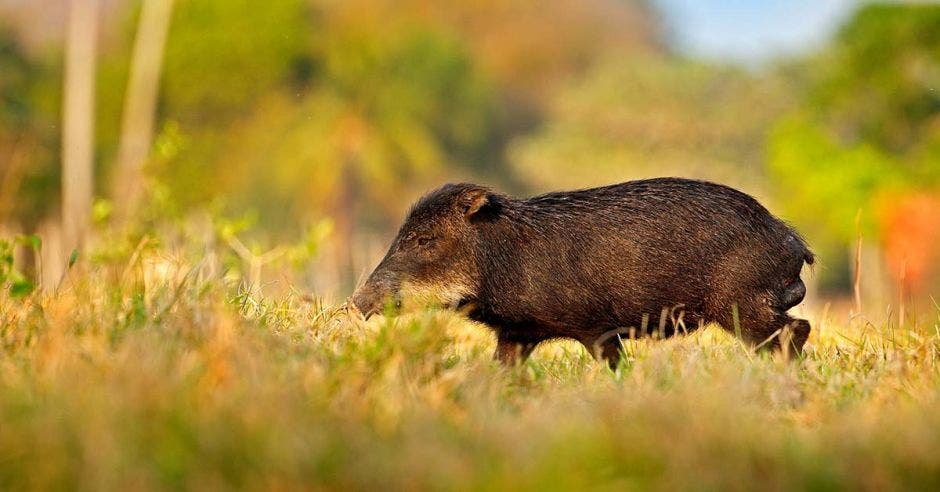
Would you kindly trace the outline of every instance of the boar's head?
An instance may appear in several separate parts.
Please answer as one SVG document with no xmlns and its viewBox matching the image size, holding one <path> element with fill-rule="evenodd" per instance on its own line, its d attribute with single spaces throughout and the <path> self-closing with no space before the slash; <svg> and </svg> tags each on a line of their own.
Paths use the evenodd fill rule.
<svg viewBox="0 0 940 492">
<path fill-rule="evenodd" d="M 480 284 L 479 252 L 481 245 L 478 229 L 481 223 L 493 219 L 499 208 L 498 197 L 482 186 L 470 184 L 448 184 L 424 196 L 412 208 L 383 259 L 360 288 L 352 295 L 352 303 L 367 317 L 380 311 L 386 303 L 393 302 L 400 304 L 403 299 L 416 299 L 454 307 L 472 299 Z"/>
</svg>

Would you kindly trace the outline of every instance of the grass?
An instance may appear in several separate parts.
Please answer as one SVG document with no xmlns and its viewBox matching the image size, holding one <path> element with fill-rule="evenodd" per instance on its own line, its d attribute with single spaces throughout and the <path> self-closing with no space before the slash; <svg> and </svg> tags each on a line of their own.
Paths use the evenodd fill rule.
<svg viewBox="0 0 940 492">
<path fill-rule="evenodd" d="M 244 288 L 237 277 L 201 257 L 167 263 L 167 252 L 154 248 L 128 259 L 78 263 L 58 288 L 19 299 L 0 293 L 0 489 L 158 490 L 163 489 L 500 489 L 515 490 L 730 489 L 938 489 L 940 483 L 940 336 L 935 318 L 914 328 L 882 328 L 858 323 L 842 326 L 816 319 L 805 359 L 791 363 L 770 355 L 754 355 L 717 328 L 667 341 L 627 342 L 628 357 L 616 372 L 596 363 L 580 348 L 564 342 L 541 347 L 526 365 L 508 370 L 491 361 L 492 335 L 456 315 L 432 310 L 362 323 L 348 319 L 342 311 L 290 291 L 267 298 Z"/>
</svg>

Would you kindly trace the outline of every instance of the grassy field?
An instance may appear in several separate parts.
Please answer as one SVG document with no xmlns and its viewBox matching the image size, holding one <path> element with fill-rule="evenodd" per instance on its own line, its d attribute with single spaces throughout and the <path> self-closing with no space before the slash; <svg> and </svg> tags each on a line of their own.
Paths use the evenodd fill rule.
<svg viewBox="0 0 940 492">
<path fill-rule="evenodd" d="M 494 341 L 486 330 L 445 312 L 427 311 L 363 323 L 348 319 L 342 311 L 295 293 L 266 298 L 241 288 L 239 278 L 199 258 L 169 260 L 166 251 L 152 250 L 120 259 L 78 263 L 57 288 L 16 299 L 4 288 L 0 305 L 0 489 L 89 489 L 94 490 L 211 489 L 596 489 L 774 490 L 779 489 L 940 489 L 940 337 L 936 313 L 908 328 L 858 322 L 840 324 L 817 316 L 805 359 L 791 363 L 770 355 L 754 355 L 716 328 L 667 341 L 641 340 L 625 344 L 629 356 L 616 372 L 596 363 L 578 346 L 561 342 L 540 348 L 525 366 L 505 370 L 490 360 Z"/>
</svg>

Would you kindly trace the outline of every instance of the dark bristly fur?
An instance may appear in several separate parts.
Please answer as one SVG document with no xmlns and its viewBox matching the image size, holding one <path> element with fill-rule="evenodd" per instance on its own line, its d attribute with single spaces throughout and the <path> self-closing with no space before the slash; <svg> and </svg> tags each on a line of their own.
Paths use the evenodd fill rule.
<svg viewBox="0 0 940 492">
<path fill-rule="evenodd" d="M 515 199 L 472 184 L 450 184 L 428 194 L 415 204 L 384 259 L 353 297 L 353 302 L 366 316 L 377 311 L 387 299 L 396 299 L 404 291 L 439 292 L 443 304 L 465 306 L 471 318 L 491 326 L 498 336 L 497 358 L 508 363 L 526 357 L 539 342 L 555 338 L 574 338 L 595 354 L 615 364 L 619 356 L 619 335 L 669 335 L 682 330 L 691 331 L 709 322 L 716 322 L 754 346 L 781 347 L 781 340 L 789 340 L 794 353 L 799 353 L 811 330 L 808 321 L 789 317 L 786 311 L 802 301 L 806 289 L 799 276 L 804 262 L 812 265 L 814 257 L 800 236 L 751 197 L 724 185 L 678 178 L 658 178 L 578 191 L 550 193 L 526 199 Z"/>
</svg>

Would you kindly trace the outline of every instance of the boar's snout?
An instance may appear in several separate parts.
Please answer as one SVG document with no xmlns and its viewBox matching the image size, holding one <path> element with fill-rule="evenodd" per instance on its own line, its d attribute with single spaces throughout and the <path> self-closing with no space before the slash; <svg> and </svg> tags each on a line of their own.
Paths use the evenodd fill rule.
<svg viewBox="0 0 940 492">
<path fill-rule="evenodd" d="M 388 301 L 396 297 L 395 289 L 387 282 L 377 281 L 374 274 L 368 281 L 354 292 L 351 298 L 352 303 L 362 314 L 367 319 L 371 316 L 380 312 Z"/>
<path fill-rule="evenodd" d="M 367 319 L 374 314 L 378 312 L 380 304 L 379 297 L 371 290 L 363 286 L 356 290 L 352 296 L 351 301 L 355 308 Z"/>
</svg>

